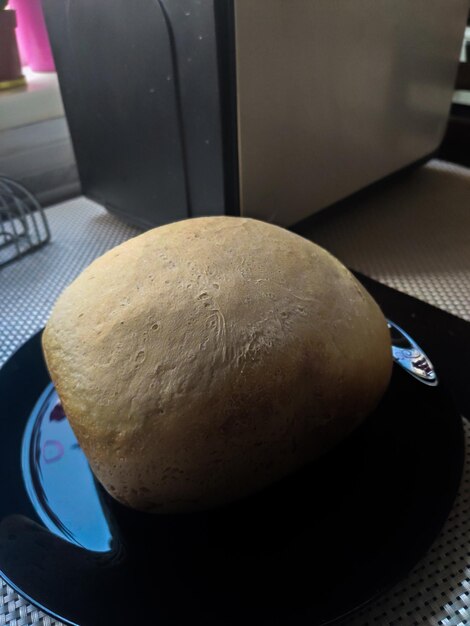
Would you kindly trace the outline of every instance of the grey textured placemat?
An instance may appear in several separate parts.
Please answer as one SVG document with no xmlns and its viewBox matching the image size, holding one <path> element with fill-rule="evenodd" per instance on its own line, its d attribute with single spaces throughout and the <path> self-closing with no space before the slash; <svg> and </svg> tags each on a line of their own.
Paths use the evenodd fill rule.
<svg viewBox="0 0 470 626">
<path fill-rule="evenodd" d="M 419 298 L 466 320 L 470 320 L 470 169 L 439 161 L 433 161 L 428 165 L 341 204 L 339 208 L 323 212 L 305 231 L 311 239 L 328 249 L 348 266 L 396 289 Z"/>
<path fill-rule="evenodd" d="M 46 322 L 53 304 L 61 292 L 83 269 L 104 252 L 140 232 L 110 215 L 100 206 L 83 198 L 77 198 L 45 210 L 51 229 L 51 242 L 42 248 L 5 267 L 0 270 L 0 365 L 29 337 L 42 328 Z"/>
<path fill-rule="evenodd" d="M 429 302 L 470 321 L 470 171 L 438 162 L 434 162 L 400 180 L 344 204 L 341 210 L 326 213 L 309 226 L 309 235 L 348 265 L 395 288 Z M 82 197 L 47 210 L 53 237 L 51 244 L 0 271 L 0 364 L 27 339 L 44 325 L 53 302 L 65 286 L 94 258 L 137 232 L 108 214 L 99 206 Z M 428 554 L 408 578 L 389 593 L 346 623 L 350 626 L 406 625 L 461 626 L 470 622 L 470 429 L 465 421 L 467 452 L 464 477 L 456 503 L 443 531 Z M 0 586 L 0 626 L 59 626 L 58 622 L 47 617 L 2 582 Z"/>
</svg>

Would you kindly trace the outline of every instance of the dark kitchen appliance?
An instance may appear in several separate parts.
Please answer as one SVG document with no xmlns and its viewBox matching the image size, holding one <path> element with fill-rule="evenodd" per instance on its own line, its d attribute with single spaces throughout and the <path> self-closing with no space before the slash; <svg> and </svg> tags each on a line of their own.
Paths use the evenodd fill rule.
<svg viewBox="0 0 470 626">
<path fill-rule="evenodd" d="M 432 154 L 440 144 L 445 128 L 468 10 L 467 0 L 336 0 L 126 0 L 42 0 L 84 193 L 129 221 L 146 227 L 191 216 L 229 214 L 250 216 L 290 225 L 382 178 Z"/>
</svg>

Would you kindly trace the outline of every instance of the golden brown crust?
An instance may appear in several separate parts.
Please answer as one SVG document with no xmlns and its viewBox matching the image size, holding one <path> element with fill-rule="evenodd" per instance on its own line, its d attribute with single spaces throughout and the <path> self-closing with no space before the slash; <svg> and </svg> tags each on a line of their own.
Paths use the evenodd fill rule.
<svg viewBox="0 0 470 626">
<path fill-rule="evenodd" d="M 42 338 L 47 364 L 71 424 L 95 474 L 109 492 L 123 502 L 140 509 L 167 512 L 211 506 L 253 492 L 322 453 L 345 436 L 376 406 L 388 383 L 391 370 L 390 336 L 380 308 L 344 266 L 322 249 L 299 236 L 272 225 L 244 218 L 214 217 L 188 220 L 157 228 L 118 246 L 91 264 L 60 296 Z"/>
</svg>

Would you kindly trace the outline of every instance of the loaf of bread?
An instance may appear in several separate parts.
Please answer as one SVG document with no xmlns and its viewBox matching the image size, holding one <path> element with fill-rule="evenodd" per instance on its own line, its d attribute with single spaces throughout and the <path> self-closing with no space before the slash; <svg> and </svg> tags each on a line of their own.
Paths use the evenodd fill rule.
<svg viewBox="0 0 470 626">
<path fill-rule="evenodd" d="M 112 496 L 131 507 L 151 512 L 178 512 L 211 507 L 252 493 L 321 455 L 347 436 L 377 405 L 388 384 L 392 365 L 389 330 L 378 305 L 344 266 L 322 248 L 282 228 L 255 220 L 231 217 L 210 217 L 187 220 L 156 228 L 115 248 L 92 263 L 59 297 L 43 335 L 43 348 L 49 370 L 71 425 L 95 475 Z"/>
</svg>

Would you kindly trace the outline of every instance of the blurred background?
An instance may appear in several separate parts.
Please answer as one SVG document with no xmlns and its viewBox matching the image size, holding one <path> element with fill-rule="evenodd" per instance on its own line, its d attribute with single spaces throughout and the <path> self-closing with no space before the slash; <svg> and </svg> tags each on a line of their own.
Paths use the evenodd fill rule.
<svg viewBox="0 0 470 626">
<path fill-rule="evenodd" d="M 11 0 L 3 9 L 0 14 L 0 172 L 28 186 L 44 205 L 78 194 L 80 189 L 73 151 L 66 121 L 56 73 L 40 0 Z"/>
<path fill-rule="evenodd" d="M 27 186 L 44 207 L 80 194 L 80 182 L 57 75 L 40 0 L 3 0 L 0 23 L 0 172 Z M 469 166 L 470 161 L 470 28 L 468 25 L 462 37 L 460 59 L 445 134 L 434 155 L 447 161 Z M 416 46 L 420 46 L 422 34 L 417 31 Z M 68 86 L 67 77 L 62 76 L 63 85 Z M 389 44 L 384 40 L 384 47 Z M 424 92 L 421 97 L 427 98 Z"/>
</svg>

